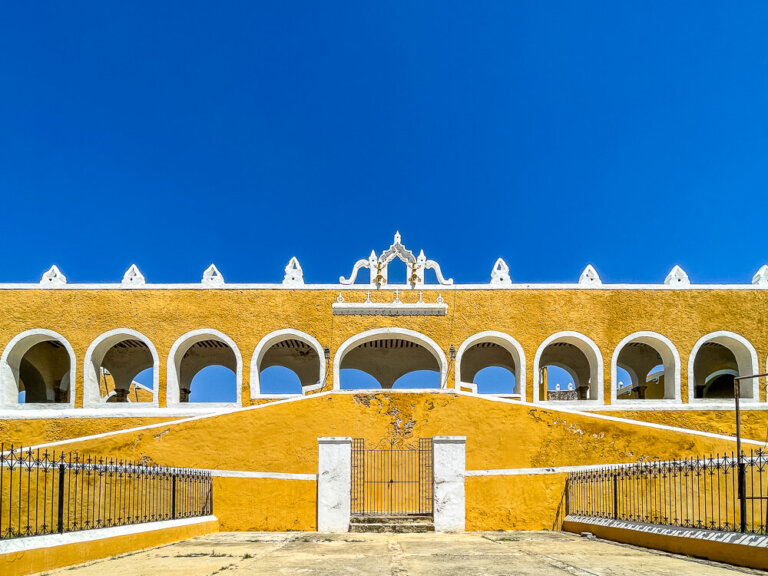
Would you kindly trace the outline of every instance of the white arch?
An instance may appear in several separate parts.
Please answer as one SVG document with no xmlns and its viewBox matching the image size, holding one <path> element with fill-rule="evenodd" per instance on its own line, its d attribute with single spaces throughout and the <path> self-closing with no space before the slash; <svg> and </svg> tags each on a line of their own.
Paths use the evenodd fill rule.
<svg viewBox="0 0 768 576">
<path fill-rule="evenodd" d="M 312 347 L 318 355 L 320 368 L 318 380 L 316 384 L 302 388 L 302 395 L 310 391 L 322 389 L 325 382 L 326 366 L 325 353 L 319 341 L 307 333 L 293 329 L 281 329 L 272 332 L 263 337 L 256 347 L 251 360 L 250 369 L 250 392 L 251 400 L 261 396 L 260 366 L 266 352 L 275 344 L 288 339 L 297 339 Z M 284 394 L 276 395 L 270 394 L 266 396 L 295 396 L 292 394 Z"/>
<path fill-rule="evenodd" d="M 222 332 L 214 329 L 205 328 L 187 332 L 175 341 L 169 353 L 167 363 L 166 386 L 166 403 L 168 407 L 190 407 L 190 403 L 180 403 L 179 375 L 182 359 L 189 349 L 197 343 L 206 340 L 217 340 L 226 344 L 232 351 L 236 359 L 236 400 L 234 404 L 242 406 L 242 357 L 238 347 L 232 339 Z M 204 407 L 214 407 L 222 404 L 231 405 L 232 403 L 223 403 L 205 402 Z"/>
<path fill-rule="evenodd" d="M 35 345 L 45 341 L 54 340 L 63 345 L 69 355 L 70 367 L 68 374 L 69 382 L 69 402 L 48 404 L 34 403 L 28 405 L 37 408 L 42 406 L 51 408 L 74 407 L 76 392 L 76 361 L 73 348 L 65 338 L 56 332 L 45 329 L 31 329 L 19 334 L 9 341 L 0 357 L 0 407 L 19 407 L 27 405 L 18 403 L 19 385 L 19 364 L 24 355 Z"/>
<path fill-rule="evenodd" d="M 366 331 L 349 338 L 339 347 L 335 354 L 333 364 L 333 390 L 340 390 L 340 368 L 342 360 L 348 351 L 367 342 L 379 339 L 383 337 L 397 337 L 420 345 L 427 349 L 436 359 L 440 367 L 440 378 L 441 388 L 446 387 L 447 363 L 445 354 L 431 338 L 419 332 L 402 328 L 379 328 Z"/>
<path fill-rule="evenodd" d="M 584 353 L 590 365 L 590 394 L 595 393 L 596 397 L 592 399 L 578 401 L 585 402 L 602 403 L 604 398 L 603 381 L 603 360 L 599 349 L 593 340 L 579 332 L 571 331 L 563 331 L 551 335 L 542 342 L 535 355 L 533 369 L 533 396 L 534 402 L 544 402 L 540 397 L 540 363 L 542 354 L 550 344 L 561 342 L 572 344 Z"/>
<path fill-rule="evenodd" d="M 741 335 L 727 331 L 716 331 L 701 337 L 694 346 L 689 356 L 688 369 L 688 396 L 689 402 L 731 402 L 726 399 L 695 399 L 695 381 L 694 366 L 696 357 L 702 345 L 709 342 L 713 342 L 723 345 L 733 353 L 737 363 L 739 375 L 757 374 L 760 370 L 756 351 L 750 342 Z M 741 399 L 748 402 L 759 402 L 759 379 L 752 379 L 751 383 L 747 380 L 741 381 L 740 387 Z"/>
<path fill-rule="evenodd" d="M 621 352 L 626 345 L 632 342 L 639 342 L 650 346 L 660 354 L 664 368 L 665 392 L 665 399 L 656 401 L 672 402 L 677 403 L 681 402 L 681 363 L 679 353 L 671 340 L 658 333 L 650 331 L 638 331 L 627 336 L 617 345 L 613 353 L 611 363 L 611 404 L 616 403 L 617 397 L 618 376 L 617 375 L 618 359 Z M 666 397 L 672 395 L 671 399 Z"/>
<path fill-rule="evenodd" d="M 99 384 L 98 370 L 102 363 L 105 355 L 111 348 L 120 342 L 130 339 L 136 339 L 146 344 L 153 358 L 153 395 L 152 406 L 158 406 L 159 371 L 159 356 L 151 340 L 143 334 L 135 330 L 126 328 L 117 328 L 104 333 L 96 338 L 87 349 L 84 361 L 84 392 L 83 407 L 108 406 L 117 406 L 125 408 L 126 403 L 112 404 L 107 404 L 102 401 Z M 142 404 L 136 403 L 137 408 Z"/>
<path fill-rule="evenodd" d="M 520 395 L 523 400 L 526 396 L 526 361 L 523 349 L 519 342 L 507 334 L 499 331 L 484 331 L 473 335 L 466 339 L 460 346 L 457 352 L 454 371 L 455 377 L 455 388 L 459 389 L 463 385 L 469 387 L 473 385 L 472 383 L 466 383 L 461 381 L 461 363 L 464 353 L 470 348 L 476 344 L 483 342 L 492 342 L 501 346 L 511 354 L 514 360 L 516 369 L 515 379 L 517 392 L 515 393 Z"/>
</svg>

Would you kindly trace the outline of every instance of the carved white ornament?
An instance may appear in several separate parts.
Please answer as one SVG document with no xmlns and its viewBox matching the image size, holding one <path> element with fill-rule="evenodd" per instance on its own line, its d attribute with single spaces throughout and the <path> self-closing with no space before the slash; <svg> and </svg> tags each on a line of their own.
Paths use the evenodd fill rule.
<svg viewBox="0 0 768 576">
<path fill-rule="evenodd" d="M 592 265 L 588 265 L 584 270 L 581 275 L 579 279 L 579 285 L 588 286 L 598 286 L 603 284 L 596 270 Z"/>
<path fill-rule="evenodd" d="M 752 284 L 757 285 L 764 286 L 768 286 L 768 265 L 763 265 L 757 272 L 754 276 L 752 280 Z"/>
<path fill-rule="evenodd" d="M 490 284 L 493 285 L 511 285 L 511 279 L 509 271 L 509 267 L 502 258 L 498 258 L 492 269 Z"/>
<path fill-rule="evenodd" d="M 214 264 L 211 264 L 204 272 L 202 278 L 202 284 L 204 285 L 213 287 L 218 286 L 222 286 L 225 284 L 225 280 L 220 272 Z"/>
<path fill-rule="evenodd" d="M 303 271 L 296 257 L 292 257 L 286 267 L 283 282 L 283 286 L 303 286 L 304 284 Z"/>
<path fill-rule="evenodd" d="M 439 265 L 436 261 L 427 259 L 422 249 L 417 257 L 402 244 L 400 234 L 396 231 L 393 244 L 378 257 L 373 250 L 367 259 L 358 260 L 355 264 L 349 278 L 339 277 L 340 284 L 354 284 L 359 271 L 366 267 L 370 273 L 370 284 L 378 288 L 387 283 L 387 272 L 389 263 L 396 258 L 405 263 L 407 268 L 407 282 L 413 287 L 419 287 L 424 285 L 424 272 L 428 269 L 434 269 L 439 285 L 453 285 L 453 279 L 444 278 Z"/>
<path fill-rule="evenodd" d="M 679 287 L 686 286 L 690 285 L 690 281 L 688 276 L 683 269 L 679 265 L 675 265 L 665 279 L 664 284 L 669 285 L 675 287 Z"/>
<path fill-rule="evenodd" d="M 65 285 L 67 281 L 66 275 L 63 275 L 56 265 L 52 265 L 50 269 L 43 274 L 40 283 L 41 285 L 50 286 L 58 286 Z"/>
<path fill-rule="evenodd" d="M 133 263 L 125 273 L 122 280 L 121 284 L 124 286 L 143 286 L 145 283 L 145 278 L 136 265 Z"/>
</svg>

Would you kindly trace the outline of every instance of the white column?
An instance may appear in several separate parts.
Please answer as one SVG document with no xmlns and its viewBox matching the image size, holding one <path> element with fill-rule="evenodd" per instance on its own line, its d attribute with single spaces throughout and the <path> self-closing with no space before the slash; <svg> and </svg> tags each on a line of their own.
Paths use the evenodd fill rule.
<svg viewBox="0 0 768 576">
<path fill-rule="evenodd" d="M 318 439 L 318 447 L 317 514 L 318 532 L 348 532 L 350 521 L 351 474 L 351 451 L 352 439 L 348 437 L 327 437 Z"/>
<path fill-rule="evenodd" d="M 456 532 L 465 530 L 465 454 L 466 436 L 434 436 L 433 441 L 434 504 L 434 522 L 435 530 L 439 532 Z"/>
</svg>

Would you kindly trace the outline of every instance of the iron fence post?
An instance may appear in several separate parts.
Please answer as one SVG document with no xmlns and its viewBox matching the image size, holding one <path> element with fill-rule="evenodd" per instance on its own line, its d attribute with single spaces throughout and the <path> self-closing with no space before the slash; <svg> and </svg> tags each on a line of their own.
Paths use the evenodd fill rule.
<svg viewBox="0 0 768 576">
<path fill-rule="evenodd" d="M 65 470 L 65 464 L 61 462 L 58 469 L 59 473 L 58 500 L 57 513 L 57 530 L 60 534 L 64 532 L 64 492 Z"/>
<path fill-rule="evenodd" d="M 172 519 L 176 519 L 176 482 L 177 478 L 176 474 L 172 474 L 172 485 L 171 490 L 172 496 L 171 515 Z"/>
<path fill-rule="evenodd" d="M 614 473 L 612 477 L 613 485 L 613 516 L 614 520 L 618 519 L 618 474 Z"/>
</svg>

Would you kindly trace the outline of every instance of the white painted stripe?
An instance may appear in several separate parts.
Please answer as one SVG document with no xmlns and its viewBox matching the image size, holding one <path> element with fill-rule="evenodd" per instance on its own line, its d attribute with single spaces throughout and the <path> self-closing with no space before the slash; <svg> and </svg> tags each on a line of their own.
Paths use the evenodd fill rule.
<svg viewBox="0 0 768 576">
<path fill-rule="evenodd" d="M 0 540 L 0 555 L 40 549 L 69 544 L 75 544 L 122 536 L 199 524 L 218 520 L 216 516 L 211 515 L 202 517 L 152 522 L 131 525 L 56 534 L 18 538 L 6 540 Z"/>
<path fill-rule="evenodd" d="M 481 399 L 485 401 L 517 405 L 544 411 L 581 416 L 586 418 L 632 425 L 650 429 L 670 431 L 731 442 L 736 442 L 733 437 L 720 434 L 706 432 L 600 414 L 595 414 L 577 410 L 561 408 L 555 406 L 538 404 L 495 396 L 487 396 L 451 389 L 401 390 L 333 390 L 305 396 L 299 396 L 257 405 L 218 412 L 166 422 L 84 436 L 26 447 L 32 449 L 61 446 L 124 434 L 170 427 L 180 424 L 212 418 L 224 414 L 266 409 L 279 404 L 308 401 L 315 398 L 336 394 L 405 394 L 409 393 L 434 394 L 451 394 Z M 756 440 L 742 439 L 743 444 L 761 447 L 766 443 Z"/>
<path fill-rule="evenodd" d="M 415 288 L 408 284 L 388 284 L 384 290 L 392 291 L 396 289 L 404 292 L 429 291 L 447 292 L 465 290 L 489 290 L 498 291 L 523 290 L 577 290 L 582 291 L 623 290 L 689 291 L 702 290 L 738 290 L 755 291 L 766 290 L 766 285 L 742 284 L 694 284 L 683 286 L 675 286 L 664 284 L 633 284 L 627 283 L 592 285 L 587 286 L 576 283 L 533 283 L 515 284 L 500 286 L 487 283 L 468 283 L 464 284 L 441 285 L 437 284 L 424 285 Z M 140 290 L 308 290 L 365 291 L 373 289 L 370 284 L 355 284 L 351 285 L 333 284 L 310 284 L 287 286 L 280 283 L 229 283 L 214 287 L 200 283 L 187 283 L 145 284 L 138 286 L 126 286 L 119 282 L 113 283 L 77 283 L 54 286 L 35 283 L 0 283 L 0 290 L 121 290 L 131 291 Z"/>
<path fill-rule="evenodd" d="M 282 473 L 272 472 L 240 471 L 227 470 L 202 469 L 205 471 L 210 472 L 212 476 L 224 478 L 244 478 L 267 479 L 289 480 L 308 481 L 317 481 L 317 474 L 311 474 Z"/>
</svg>

